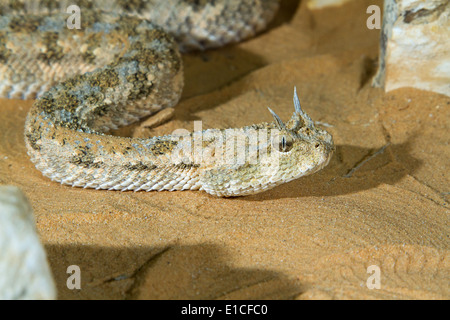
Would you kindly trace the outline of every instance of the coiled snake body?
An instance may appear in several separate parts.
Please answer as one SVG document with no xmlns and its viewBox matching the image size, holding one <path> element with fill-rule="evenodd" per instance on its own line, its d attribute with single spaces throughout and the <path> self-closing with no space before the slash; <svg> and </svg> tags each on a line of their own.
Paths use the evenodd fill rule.
<svg viewBox="0 0 450 320">
<path fill-rule="evenodd" d="M 180 136 L 172 135 L 142 139 L 111 136 L 104 133 L 121 126 L 126 125 L 177 103 L 183 86 L 182 67 L 179 50 L 202 49 L 215 47 L 249 37 L 265 27 L 277 8 L 277 0 L 230 0 L 110 1 L 80 1 L 82 30 L 66 28 L 67 14 L 61 14 L 48 3 L 43 13 L 27 12 L 22 1 L 2 1 L 0 21 L 0 96 L 12 98 L 39 98 L 30 109 L 25 126 L 25 143 L 31 160 L 42 173 L 51 179 L 68 185 L 89 188 L 117 190 L 203 190 L 215 196 L 237 196 L 257 193 L 321 169 L 327 164 L 334 149 L 332 138 L 327 132 L 319 129 L 302 109 L 295 94 L 295 113 L 285 125 L 273 111 L 274 122 L 257 124 L 233 130 L 234 137 L 243 144 L 230 143 L 230 130 L 212 129 Z"/>
</svg>

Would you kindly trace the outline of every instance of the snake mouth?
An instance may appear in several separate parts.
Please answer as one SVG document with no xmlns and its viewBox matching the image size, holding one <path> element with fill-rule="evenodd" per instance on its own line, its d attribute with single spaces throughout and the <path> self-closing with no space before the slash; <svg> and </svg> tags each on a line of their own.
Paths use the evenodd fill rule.
<svg viewBox="0 0 450 320">
<path fill-rule="evenodd" d="M 328 165 L 332 157 L 333 152 L 330 153 L 326 155 L 323 155 L 322 160 L 323 160 L 322 163 L 322 168 Z"/>
<path fill-rule="evenodd" d="M 322 168 L 328 165 L 336 149 L 333 143 L 329 144 L 325 144 L 325 153 L 323 153 L 322 158 L 323 162 L 322 160 L 323 165 Z"/>
</svg>

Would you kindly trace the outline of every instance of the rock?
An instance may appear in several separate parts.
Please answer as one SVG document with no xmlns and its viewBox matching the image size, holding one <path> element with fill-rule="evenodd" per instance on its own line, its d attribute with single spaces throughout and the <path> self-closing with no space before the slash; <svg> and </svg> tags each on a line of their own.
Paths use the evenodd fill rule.
<svg viewBox="0 0 450 320">
<path fill-rule="evenodd" d="M 307 7 L 311 10 L 318 9 L 322 9 L 327 7 L 338 6 L 339 6 L 348 2 L 352 0 L 308 0 L 307 5 Z"/>
<path fill-rule="evenodd" d="M 378 87 L 384 87 L 386 92 L 403 87 L 414 87 L 420 89 L 432 91 L 450 96 L 450 22 L 449 18 L 450 12 L 450 2 L 446 0 L 434 0 L 430 1 L 414 0 L 384 0 L 384 13 L 380 44 L 379 68 L 372 84 Z"/>
<path fill-rule="evenodd" d="M 40 242 L 36 231 L 34 219 L 31 207 L 24 195 L 19 188 L 11 186 L 0 186 L 0 300 L 21 299 L 56 299 L 56 291 L 54 283 L 43 247 Z"/>
</svg>

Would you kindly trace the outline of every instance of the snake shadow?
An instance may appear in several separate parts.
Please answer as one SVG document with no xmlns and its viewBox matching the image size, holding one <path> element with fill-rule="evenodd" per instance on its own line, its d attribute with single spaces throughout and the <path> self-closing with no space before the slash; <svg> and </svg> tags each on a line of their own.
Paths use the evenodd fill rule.
<svg viewBox="0 0 450 320">
<path fill-rule="evenodd" d="M 278 2 L 280 3 L 278 12 L 275 15 L 273 19 L 269 24 L 267 27 L 265 32 L 266 32 L 281 26 L 284 24 L 288 23 L 292 20 L 300 6 L 301 0 L 282 0 Z"/>
<path fill-rule="evenodd" d="M 83 245 L 62 245 L 53 244 L 45 246 L 49 262 L 58 292 L 58 299 L 62 300 L 83 299 L 129 299 L 133 300 L 162 299 L 167 300 L 206 299 L 293 299 L 305 292 L 305 287 L 297 282 L 278 272 L 251 268 L 234 268 L 227 263 L 230 259 L 225 249 L 216 245 L 205 244 L 195 245 L 176 245 L 164 247 L 127 247 L 119 248 Z M 70 265 L 77 265 L 80 269 L 81 289 L 68 289 L 67 284 L 68 278 L 72 275 L 65 272 Z"/>
<path fill-rule="evenodd" d="M 327 167 L 316 173 L 308 176 L 302 177 L 289 183 L 284 184 L 265 192 L 251 196 L 234 198 L 240 201 L 261 201 L 271 199 L 309 197 L 311 196 L 318 197 L 334 196 L 357 193 L 361 191 L 375 188 L 382 184 L 388 184 L 393 185 L 407 175 L 413 173 L 421 166 L 422 162 L 410 155 L 411 143 L 411 139 L 406 142 L 401 144 L 388 144 L 381 148 L 366 148 L 348 145 L 336 145 L 336 151 Z"/>
<path fill-rule="evenodd" d="M 184 84 L 182 100 L 188 99 L 199 95 L 203 95 L 222 88 L 240 79 L 254 71 L 267 65 L 267 61 L 262 57 L 254 53 L 243 50 L 239 44 L 229 44 L 229 45 L 215 49 L 185 53 L 182 56 L 184 68 Z M 273 19 L 263 31 L 253 37 L 244 41 L 251 41 L 256 38 L 291 21 L 296 12 L 300 2 L 299 0 L 281 0 L 280 7 Z M 216 101 L 215 106 L 226 101 Z"/>
</svg>

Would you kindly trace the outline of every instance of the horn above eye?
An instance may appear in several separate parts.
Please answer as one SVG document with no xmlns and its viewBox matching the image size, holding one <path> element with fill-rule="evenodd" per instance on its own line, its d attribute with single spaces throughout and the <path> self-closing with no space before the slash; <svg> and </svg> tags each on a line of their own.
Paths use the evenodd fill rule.
<svg viewBox="0 0 450 320">
<path fill-rule="evenodd" d="M 281 130 L 286 130 L 286 126 L 285 125 L 282 121 L 280 117 L 270 108 L 268 106 L 268 109 L 272 115 L 275 121 L 275 123 L 278 129 Z"/>
<path fill-rule="evenodd" d="M 299 99 L 297 93 L 296 87 L 294 87 L 294 95 L 293 99 L 295 110 L 295 112 L 299 114 L 299 115 L 304 113 L 303 112 L 301 108 Z"/>
</svg>

